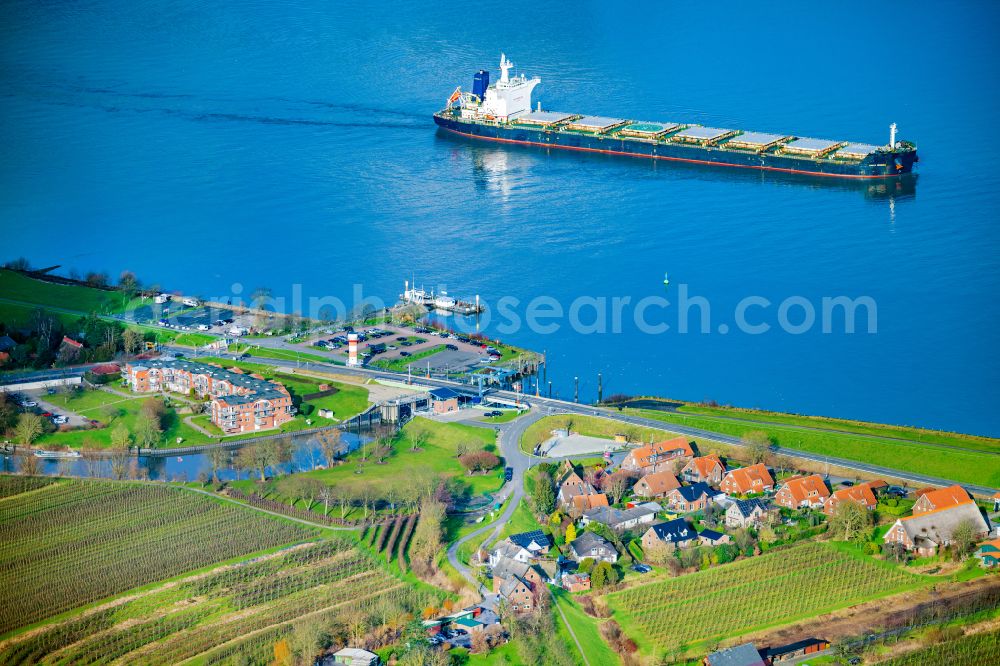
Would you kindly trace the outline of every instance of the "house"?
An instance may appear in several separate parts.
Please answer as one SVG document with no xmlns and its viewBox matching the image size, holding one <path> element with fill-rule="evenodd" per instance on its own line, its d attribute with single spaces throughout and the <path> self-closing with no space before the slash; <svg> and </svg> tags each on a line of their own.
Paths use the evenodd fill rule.
<svg viewBox="0 0 1000 666">
<path fill-rule="evenodd" d="M 884 536 L 884 541 L 900 543 L 909 551 L 917 553 L 920 557 L 933 556 L 942 547 L 946 547 L 952 543 L 954 529 L 967 520 L 973 525 L 973 530 L 978 539 L 990 533 L 990 524 L 971 498 L 963 503 L 927 511 L 897 520 Z"/>
<path fill-rule="evenodd" d="M 992 568 L 1000 564 L 1000 539 L 995 539 L 981 544 L 975 553 L 975 557 L 979 559 L 983 567 Z"/>
<path fill-rule="evenodd" d="M 786 479 L 779 487 L 774 499 L 775 503 L 780 506 L 791 509 L 806 508 L 822 508 L 825 502 L 830 496 L 830 492 L 821 475 L 817 474 L 806 476 L 797 476 Z"/>
<path fill-rule="evenodd" d="M 620 465 L 621 469 L 645 474 L 669 469 L 673 461 L 694 455 L 693 449 L 686 437 L 678 437 L 669 440 L 635 448 L 630 451 Z"/>
<path fill-rule="evenodd" d="M 495 566 L 500 559 L 507 558 L 520 563 L 526 563 L 545 555 L 551 547 L 552 543 L 548 536 L 541 529 L 509 536 L 498 544 L 490 554 L 489 562 L 490 566 Z"/>
<path fill-rule="evenodd" d="M 563 587 L 568 591 L 572 593 L 589 591 L 591 587 L 590 575 L 586 573 L 563 574 Z"/>
<path fill-rule="evenodd" d="M 535 590 L 540 588 L 546 581 L 546 575 L 536 567 L 530 564 L 518 562 L 507 558 L 503 558 L 492 567 L 493 583 L 493 592 L 506 599 L 514 611 L 529 611 L 535 607 Z"/>
<path fill-rule="evenodd" d="M 77 358 L 83 349 L 83 344 L 64 335 L 57 352 L 58 359 L 63 362 L 71 362 Z"/>
<path fill-rule="evenodd" d="M 601 523 L 616 531 L 621 531 L 635 527 L 641 524 L 653 523 L 657 511 L 651 508 L 640 506 L 624 510 L 612 507 L 602 507 L 592 509 L 582 515 L 581 522 L 584 526 L 592 522 Z"/>
<path fill-rule="evenodd" d="M 654 547 L 659 544 L 666 544 L 670 552 L 679 547 L 683 547 L 691 543 L 698 535 L 692 526 L 683 518 L 679 518 L 654 525 L 645 532 L 640 540 L 644 549 Z"/>
<path fill-rule="evenodd" d="M 600 493 L 598 494 L 582 495 L 578 495 L 573 498 L 573 503 L 570 509 L 571 513 L 574 517 L 578 517 L 590 510 L 599 507 L 606 507 L 610 505 L 606 494 Z"/>
<path fill-rule="evenodd" d="M 378 666 L 382 663 L 380 657 L 376 654 L 363 649 L 357 648 L 346 647 L 332 654 L 333 664 L 340 666 Z"/>
<path fill-rule="evenodd" d="M 575 497 L 597 494 L 597 491 L 592 484 L 585 481 L 577 472 L 575 468 L 570 461 L 565 461 L 560 471 L 561 472 L 556 482 L 558 488 L 557 499 L 559 506 L 568 509 L 573 508 Z"/>
<path fill-rule="evenodd" d="M 863 506 L 869 510 L 874 510 L 877 505 L 877 498 L 868 483 L 863 483 L 841 489 L 833 493 L 824 503 L 823 510 L 825 514 L 832 515 L 840 503 L 846 501 L 853 501 Z"/>
<path fill-rule="evenodd" d="M 700 545 L 713 546 L 731 543 L 731 537 L 724 533 L 709 529 L 705 529 L 697 535 Z"/>
<path fill-rule="evenodd" d="M 752 643 L 746 643 L 714 652 L 705 657 L 704 666 L 767 666 L 767 662 L 762 658 L 759 652 Z"/>
<path fill-rule="evenodd" d="M 758 463 L 747 467 L 734 469 L 727 472 L 720 484 L 720 490 L 729 495 L 744 495 L 764 492 L 773 489 L 774 482 L 769 471 L 763 463 Z"/>
<path fill-rule="evenodd" d="M 920 494 L 913 507 L 912 511 L 914 515 L 930 512 L 939 509 L 958 505 L 973 500 L 967 491 L 957 484 L 949 487 L 937 489 L 929 490 Z"/>
<path fill-rule="evenodd" d="M 585 532 L 569 544 L 570 557 L 578 562 L 588 558 L 613 564 L 617 562 L 618 553 L 614 545 L 603 537 L 592 532 Z"/>
<path fill-rule="evenodd" d="M 276 428 L 293 419 L 296 411 L 289 392 L 282 384 L 266 380 L 259 375 L 247 374 L 237 369 L 227 370 L 217 366 L 178 359 L 147 359 L 128 362 L 121 372 L 124 383 L 135 393 L 149 393 L 165 391 L 187 394 L 192 392 L 198 396 L 211 398 L 210 410 L 211 422 L 228 434 L 257 431 Z"/>
<path fill-rule="evenodd" d="M 726 526 L 733 528 L 759 527 L 767 518 L 770 508 L 766 501 L 758 499 L 751 499 L 747 500 L 735 500 L 727 509 L 725 515 L 725 522 Z"/>
<path fill-rule="evenodd" d="M 725 465 L 717 455 L 713 454 L 705 456 L 696 457 L 691 460 L 687 464 L 681 471 L 680 475 L 682 479 L 689 483 L 693 483 L 702 482 L 711 485 L 718 485 L 722 480 L 726 472 Z"/>
<path fill-rule="evenodd" d="M 685 512 L 703 510 L 714 492 L 705 482 L 698 482 L 689 486 L 681 486 L 670 491 L 666 496 L 667 506 L 672 510 Z"/>
<path fill-rule="evenodd" d="M 633 493 L 637 496 L 645 498 L 662 498 L 670 491 L 681 486 L 676 476 L 669 471 L 662 471 L 647 474 L 640 478 L 633 486 Z"/>
<path fill-rule="evenodd" d="M 446 387 L 434 388 L 429 392 L 431 404 L 431 410 L 436 414 L 442 414 L 457 411 L 459 408 L 459 394 L 451 388 Z"/>
</svg>

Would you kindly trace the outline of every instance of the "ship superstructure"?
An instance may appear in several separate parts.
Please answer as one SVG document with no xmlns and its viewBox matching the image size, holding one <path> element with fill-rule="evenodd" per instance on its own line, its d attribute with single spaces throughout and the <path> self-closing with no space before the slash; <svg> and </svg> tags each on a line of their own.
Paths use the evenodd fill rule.
<svg viewBox="0 0 1000 666">
<path fill-rule="evenodd" d="M 896 123 L 890 124 L 889 143 L 884 145 L 803 137 L 790 134 L 755 132 L 734 129 L 707 127 L 693 123 L 632 120 L 621 118 L 542 110 L 540 103 L 532 110 L 532 91 L 542 81 L 539 77 L 512 76 L 513 63 L 501 53 L 499 81 L 491 86 L 489 71 L 481 70 L 474 75 L 472 92 L 464 92 L 459 88 L 449 97 L 445 108 L 434 115 L 435 123 L 445 130 L 477 139 L 571 150 L 607 153 L 666 160 L 850 178 L 887 178 L 911 173 L 917 160 L 916 144 L 896 139 Z"/>
</svg>

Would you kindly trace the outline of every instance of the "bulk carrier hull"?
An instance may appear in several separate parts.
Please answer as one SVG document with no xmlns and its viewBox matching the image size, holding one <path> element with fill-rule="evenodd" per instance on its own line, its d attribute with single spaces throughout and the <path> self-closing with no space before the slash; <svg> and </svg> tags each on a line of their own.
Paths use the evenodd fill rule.
<svg viewBox="0 0 1000 666">
<path fill-rule="evenodd" d="M 593 152 L 671 161 L 829 177 L 867 179 L 893 177 L 911 173 L 918 159 L 915 148 L 910 144 L 900 145 L 898 149 L 885 149 L 870 154 L 859 160 L 846 160 L 833 158 L 792 155 L 776 151 L 757 151 L 673 142 L 669 138 L 647 139 L 610 134 L 588 133 L 549 127 L 534 127 L 513 122 L 494 122 L 472 118 L 463 118 L 460 110 L 448 108 L 435 114 L 434 121 L 442 130 L 472 138 L 503 143 L 586 152 Z"/>
</svg>

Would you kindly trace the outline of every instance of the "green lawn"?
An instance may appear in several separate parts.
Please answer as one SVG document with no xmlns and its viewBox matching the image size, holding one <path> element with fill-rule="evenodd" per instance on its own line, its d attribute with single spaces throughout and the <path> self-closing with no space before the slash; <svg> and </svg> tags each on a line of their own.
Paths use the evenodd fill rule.
<svg viewBox="0 0 1000 666">
<path fill-rule="evenodd" d="M 571 594 L 562 588 L 550 587 L 556 600 L 556 608 L 562 611 L 571 627 L 584 652 L 587 656 L 590 664 L 610 665 L 622 663 L 620 658 L 602 638 L 599 627 L 600 621 L 586 614 L 582 609 L 573 599 Z M 568 649 L 580 662 L 578 649 L 575 643 L 567 632 L 564 639 Z M 558 627 L 562 628 L 562 618 L 557 611 L 555 618 Z"/>
<path fill-rule="evenodd" d="M 386 359 L 380 359 L 372 363 L 373 366 L 396 372 L 405 372 L 408 366 L 418 361 L 426 359 L 446 349 L 445 345 L 438 345 L 416 352 L 409 356 L 390 360 Z M 415 366 L 413 370 L 417 370 L 420 366 Z"/>
<path fill-rule="evenodd" d="M 173 340 L 173 344 L 181 346 L 192 347 L 202 347 L 217 340 L 217 337 L 210 334 L 186 332 L 176 336 Z"/>
<path fill-rule="evenodd" d="M 535 445 L 548 439 L 552 430 L 563 428 L 571 421 L 573 433 L 588 436 L 611 439 L 617 434 L 630 434 L 634 441 L 649 442 L 651 437 L 653 441 L 662 441 L 676 435 L 659 429 L 635 426 L 606 418 L 580 415 L 557 415 L 545 417 L 530 425 L 522 435 L 520 445 L 522 452 L 531 453 Z"/>
<path fill-rule="evenodd" d="M 333 411 L 335 419 L 342 421 L 364 411 L 369 406 L 369 391 L 362 386 L 331 382 L 330 386 L 335 386 L 338 390 L 335 394 L 311 400 L 306 403 L 313 406 L 317 410 L 310 414 L 310 418 L 319 418 L 317 413 L 319 409 L 328 409 Z"/>
<path fill-rule="evenodd" d="M 502 484 L 502 466 L 484 475 L 480 474 L 469 476 L 461 466 L 456 456 L 458 444 L 467 444 L 470 449 L 480 449 L 495 442 L 495 434 L 488 430 L 460 424 L 438 422 L 418 417 L 405 425 L 402 432 L 392 444 L 393 454 L 382 464 L 378 464 L 372 459 L 365 463 L 360 463 L 360 452 L 353 453 L 342 466 L 305 473 L 329 483 L 357 488 L 364 485 L 372 489 L 375 496 L 386 498 L 391 490 L 398 497 L 404 496 L 420 484 L 442 476 L 456 480 L 473 495 L 496 492 Z M 426 433 L 428 439 L 420 451 L 411 451 L 411 442 L 420 433 Z"/>
<path fill-rule="evenodd" d="M 477 420 L 489 423 L 495 423 L 497 424 L 510 422 L 522 414 L 517 409 L 510 409 L 508 410 L 504 410 L 502 415 L 497 417 L 491 417 L 481 416 L 477 417 Z"/>
<path fill-rule="evenodd" d="M 107 291 L 81 286 L 70 286 L 56 284 L 34 279 L 19 273 L 5 269 L 0 269 L 0 293 L 4 298 L 46 306 L 62 308 L 77 311 L 106 313 L 123 311 L 128 307 L 129 303 L 120 292 Z"/>
<path fill-rule="evenodd" d="M 881 438 L 863 437 L 836 432 L 807 430 L 790 426 L 774 426 L 719 419 L 708 416 L 674 414 L 651 410 L 629 410 L 627 412 L 662 421 L 667 424 L 678 424 L 738 437 L 748 432 L 763 430 L 780 446 L 831 456 L 968 483 L 973 483 L 993 487 L 1000 487 L 1000 469 L 995 456 L 970 450 L 939 448 L 918 443 Z"/>
<path fill-rule="evenodd" d="M 26 329 L 31 327 L 34 317 L 34 313 L 38 308 L 34 306 L 25 306 L 7 303 L 0 303 L 0 322 L 4 322 L 10 329 Z M 75 315 L 56 313 L 46 310 L 47 314 L 55 318 L 61 322 L 64 327 L 73 325 L 79 320 L 79 316 Z"/>
<path fill-rule="evenodd" d="M 536 530 L 541 527 L 535 518 L 528 504 L 526 499 L 522 499 L 512 515 L 510 519 L 501 531 L 499 539 L 503 539 L 510 535 Z"/>
<path fill-rule="evenodd" d="M 254 356 L 262 358 L 268 358 L 291 361 L 304 361 L 324 363 L 335 363 L 336 361 L 330 357 L 308 352 L 252 346 L 244 344 L 234 344 L 229 347 L 230 352 L 238 353 L 247 352 Z"/>
</svg>

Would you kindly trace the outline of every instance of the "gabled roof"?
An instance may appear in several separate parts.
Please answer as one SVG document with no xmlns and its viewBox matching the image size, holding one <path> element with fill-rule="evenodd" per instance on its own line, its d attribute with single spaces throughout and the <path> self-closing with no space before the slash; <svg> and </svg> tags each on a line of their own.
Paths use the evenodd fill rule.
<svg viewBox="0 0 1000 666">
<path fill-rule="evenodd" d="M 699 536 L 692 526 L 683 518 L 678 518 L 673 520 L 654 525 L 650 528 L 660 540 L 675 543 L 679 543 L 691 540 Z"/>
<path fill-rule="evenodd" d="M 746 643 L 714 652 L 706 657 L 706 663 L 710 666 L 766 666 L 766 662 L 761 657 L 758 651 L 752 643 Z"/>
<path fill-rule="evenodd" d="M 674 474 L 668 471 L 661 471 L 647 474 L 640 479 L 638 483 L 645 483 L 651 493 L 655 495 L 662 494 L 680 486 L 680 483 Z"/>
<path fill-rule="evenodd" d="M 572 498 L 573 505 L 576 510 L 583 513 L 597 507 L 606 507 L 610 505 L 606 494 L 600 493 L 591 494 L 577 495 Z"/>
<path fill-rule="evenodd" d="M 689 465 L 692 465 L 697 470 L 699 475 L 703 478 L 710 476 L 715 467 L 719 465 L 725 473 L 725 467 L 720 458 L 714 454 L 693 458 Z"/>
<path fill-rule="evenodd" d="M 707 495 L 711 495 L 715 492 L 704 482 L 698 482 L 691 485 L 678 487 L 672 492 L 680 495 L 686 502 L 694 502 Z"/>
<path fill-rule="evenodd" d="M 741 500 L 737 499 L 732 504 L 744 519 L 752 516 L 756 509 L 765 512 L 769 510 L 769 506 L 767 502 L 759 499 L 753 499 Z"/>
<path fill-rule="evenodd" d="M 569 544 L 571 548 L 576 554 L 584 554 L 596 547 L 604 546 L 616 552 L 614 545 L 609 541 L 603 537 L 593 532 L 586 531 Z"/>
<path fill-rule="evenodd" d="M 705 529 L 697 535 L 698 537 L 703 538 L 710 541 L 716 541 L 721 538 L 725 536 L 725 534 L 711 529 Z"/>
<path fill-rule="evenodd" d="M 805 477 L 796 476 L 786 479 L 779 490 L 787 489 L 795 503 L 798 504 L 809 499 L 810 497 L 824 500 L 831 494 L 820 474 L 813 474 Z"/>
<path fill-rule="evenodd" d="M 644 467 L 654 464 L 657 457 L 667 455 L 675 452 L 680 451 L 682 455 L 689 456 L 693 456 L 693 451 L 687 437 L 677 437 L 671 439 L 645 446 L 635 448 L 629 454 L 635 461 L 637 465 Z"/>
<path fill-rule="evenodd" d="M 591 521 L 598 522 L 612 527 L 616 525 L 648 515 L 655 515 L 656 511 L 642 507 L 635 507 L 627 510 L 623 510 L 612 507 L 606 507 L 603 506 L 592 509 L 585 513 L 586 518 Z"/>
<path fill-rule="evenodd" d="M 435 388 L 429 391 L 431 397 L 436 400 L 446 400 L 459 397 L 458 393 L 452 389 L 447 387 L 441 387 L 439 388 Z"/>
<path fill-rule="evenodd" d="M 984 534 L 989 532 L 989 524 L 974 501 L 970 499 L 964 503 L 933 510 L 897 520 L 914 542 L 918 539 L 926 539 L 937 545 L 950 542 L 954 530 L 960 523 L 967 520 L 972 522 L 978 534 Z"/>
<path fill-rule="evenodd" d="M 528 532 L 511 535 L 507 538 L 513 543 L 527 549 L 533 542 L 545 549 L 550 548 L 552 544 L 548 536 L 540 530 L 534 530 Z"/>
<path fill-rule="evenodd" d="M 857 502 L 868 507 L 875 507 L 877 504 L 877 499 L 871 489 L 867 484 L 859 484 L 854 486 L 842 489 L 835 492 L 827 499 L 827 503 L 832 504 L 848 500 Z"/>
<path fill-rule="evenodd" d="M 965 489 L 958 485 L 954 485 L 949 487 L 932 490 L 927 492 L 923 495 L 927 500 L 935 509 L 939 509 L 960 504 L 971 500 L 971 497 Z"/>
<path fill-rule="evenodd" d="M 66 336 L 64 336 L 62 340 L 62 344 L 65 344 L 78 349 L 82 348 L 83 344 Z"/>
<path fill-rule="evenodd" d="M 758 463 L 747 467 L 730 470 L 725 477 L 730 478 L 736 485 L 739 492 L 743 493 L 751 491 L 754 487 L 754 482 L 760 482 L 760 485 L 767 486 L 773 486 L 774 481 L 766 467 L 763 463 Z"/>
<path fill-rule="evenodd" d="M 984 542 L 979 545 L 978 550 L 987 550 L 991 552 L 994 551 L 1000 551 L 1000 538 Z"/>
</svg>

